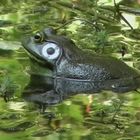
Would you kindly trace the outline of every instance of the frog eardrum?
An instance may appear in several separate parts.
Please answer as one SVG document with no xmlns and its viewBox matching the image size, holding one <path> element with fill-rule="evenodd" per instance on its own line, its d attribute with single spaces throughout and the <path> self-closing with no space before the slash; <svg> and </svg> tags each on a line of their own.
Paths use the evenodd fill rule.
<svg viewBox="0 0 140 140">
<path fill-rule="evenodd" d="M 42 55 L 48 59 L 49 60 L 53 60 L 58 58 L 60 54 L 60 50 L 61 51 L 59 47 L 54 43 L 47 43 L 44 47 L 43 45 L 42 51 Z"/>
</svg>

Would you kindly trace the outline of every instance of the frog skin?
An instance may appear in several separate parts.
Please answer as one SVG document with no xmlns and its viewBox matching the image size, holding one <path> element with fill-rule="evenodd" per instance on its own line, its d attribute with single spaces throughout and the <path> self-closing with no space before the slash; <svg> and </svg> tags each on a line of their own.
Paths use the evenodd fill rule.
<svg viewBox="0 0 140 140">
<path fill-rule="evenodd" d="M 67 94 L 72 93 L 82 93 L 80 92 L 89 93 L 98 93 L 103 90 L 110 90 L 114 92 L 121 93 L 127 92 L 138 89 L 140 85 L 140 76 L 139 72 L 134 69 L 130 67 L 122 61 L 116 58 L 110 56 L 93 54 L 94 53 L 87 52 L 77 47 L 73 41 L 64 36 L 59 35 L 51 28 L 47 28 L 32 37 L 26 38 L 22 41 L 23 46 L 34 60 L 43 67 L 49 68 L 53 72 L 49 77 L 53 78 L 54 85 L 56 93 L 63 93 Z"/>
</svg>

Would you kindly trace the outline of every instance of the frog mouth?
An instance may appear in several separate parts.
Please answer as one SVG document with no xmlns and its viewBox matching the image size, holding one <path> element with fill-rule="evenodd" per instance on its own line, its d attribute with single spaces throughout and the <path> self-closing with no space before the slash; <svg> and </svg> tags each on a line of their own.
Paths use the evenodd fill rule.
<svg viewBox="0 0 140 140">
<path fill-rule="evenodd" d="M 44 60 L 40 57 L 38 57 L 32 52 L 28 49 L 24 47 L 24 48 L 26 52 L 30 58 L 37 61 L 38 63 L 45 64 L 45 60 Z"/>
<path fill-rule="evenodd" d="M 45 67 L 51 70 L 52 71 L 53 71 L 53 67 L 50 63 L 46 61 L 42 58 L 34 53 L 30 48 L 25 45 L 27 43 L 22 42 L 22 44 L 24 48 L 24 49 L 32 61 L 36 61 L 37 63 L 43 67 Z"/>
<path fill-rule="evenodd" d="M 27 52 L 29 56 L 31 61 L 33 62 L 33 61 L 37 63 L 42 67 L 45 67 L 50 70 L 53 71 L 53 67 L 50 63 L 39 57 L 35 56 L 33 55 L 35 54 L 28 52 L 26 49 L 26 53 Z"/>
</svg>

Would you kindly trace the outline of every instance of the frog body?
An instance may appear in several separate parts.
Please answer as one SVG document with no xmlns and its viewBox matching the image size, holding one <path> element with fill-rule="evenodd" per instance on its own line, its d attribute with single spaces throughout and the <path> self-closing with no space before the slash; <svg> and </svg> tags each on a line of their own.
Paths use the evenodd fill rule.
<svg viewBox="0 0 140 140">
<path fill-rule="evenodd" d="M 66 38 L 65 36 L 57 35 L 53 29 L 47 28 L 42 31 L 34 36 L 27 39 L 24 39 L 22 43 L 24 47 L 31 56 L 31 57 L 48 69 L 50 69 L 53 73 L 48 77 L 52 77 L 55 87 L 55 92 L 72 93 L 79 93 L 83 92 L 88 93 L 95 93 L 99 92 L 103 90 L 110 90 L 114 92 L 120 93 L 132 91 L 137 89 L 140 85 L 140 76 L 139 72 L 134 69 L 130 67 L 122 61 L 116 58 L 109 56 L 102 55 L 98 55 L 93 53 L 87 52 L 77 47 L 74 42 L 70 39 Z"/>
</svg>

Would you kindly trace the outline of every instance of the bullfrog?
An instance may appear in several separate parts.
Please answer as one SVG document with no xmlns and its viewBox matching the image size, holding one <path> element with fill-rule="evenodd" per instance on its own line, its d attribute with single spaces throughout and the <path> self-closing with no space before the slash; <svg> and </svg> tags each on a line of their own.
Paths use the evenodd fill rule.
<svg viewBox="0 0 140 140">
<path fill-rule="evenodd" d="M 42 67 L 50 70 L 52 73 L 48 75 L 48 77 L 44 76 L 42 85 L 45 90 L 42 90 L 42 93 L 52 93 L 64 95 L 74 93 L 99 93 L 103 90 L 109 90 L 118 93 L 123 93 L 138 89 L 140 85 L 140 75 L 138 71 L 133 68 L 129 67 L 129 66 L 119 59 L 115 58 L 111 56 L 104 55 L 100 55 L 90 52 L 85 51 L 76 46 L 76 44 L 70 39 L 65 36 L 57 34 L 53 28 L 45 28 L 45 29 L 37 33 L 33 36 L 23 39 L 22 44 L 25 49 L 28 53 L 32 60 L 33 60 L 37 63 Z M 46 89 L 50 86 L 47 86 L 48 82 L 47 78 L 50 78 L 51 84 L 54 87 L 50 91 Z M 41 81 L 40 79 L 36 81 Z M 45 81 L 46 83 L 46 88 L 45 85 Z M 40 86 L 41 88 L 41 83 Z"/>
</svg>

